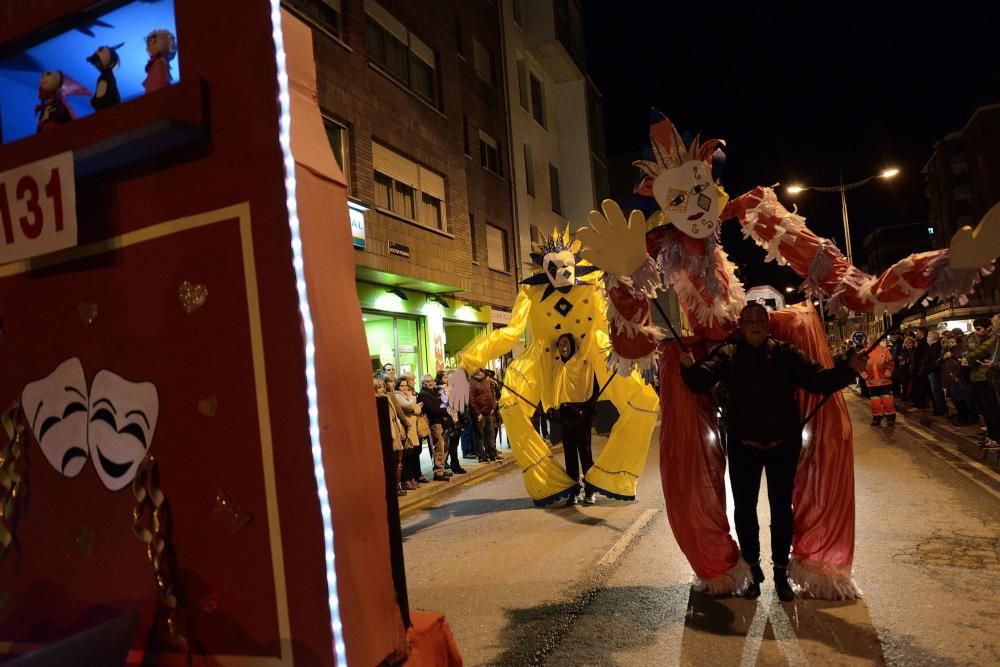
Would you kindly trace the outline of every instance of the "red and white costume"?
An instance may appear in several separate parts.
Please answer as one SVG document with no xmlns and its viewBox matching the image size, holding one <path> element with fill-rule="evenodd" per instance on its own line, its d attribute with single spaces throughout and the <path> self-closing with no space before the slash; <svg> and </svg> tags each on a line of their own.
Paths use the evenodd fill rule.
<svg viewBox="0 0 1000 667">
<path fill-rule="evenodd" d="M 695 570 L 701 586 L 713 593 L 739 592 L 748 581 L 749 569 L 731 535 L 725 509 L 725 464 L 715 406 L 708 396 L 692 394 L 680 377 L 679 348 L 651 323 L 649 298 L 669 286 L 675 290 L 694 335 L 683 340 L 699 360 L 736 328 L 737 317 L 746 300 L 744 290 L 716 239 L 719 222 L 736 217 L 745 233 L 767 251 L 766 260 L 788 265 L 804 279 L 803 290 L 828 297 L 830 311 L 842 309 L 873 313 L 894 312 L 924 297 L 963 297 L 992 266 L 954 274 L 948 266 L 948 249 L 921 253 L 902 259 L 879 276 L 868 275 L 849 264 L 831 241 L 819 237 L 806 227 L 804 218 L 784 208 L 770 188 L 759 187 L 727 203 L 720 186 L 711 181 L 710 152 L 718 142 L 686 147 L 668 118 L 653 119 L 650 136 L 656 161 L 636 163 L 648 175 L 636 192 L 654 195 L 670 225 L 664 225 L 660 211 L 649 218 L 646 237 L 647 261 L 627 276 L 605 275 L 613 361 L 621 372 L 658 366 L 661 402 L 661 475 L 669 522 L 680 547 Z M 853 599 L 861 594 L 852 577 L 854 517 L 852 432 L 844 400 L 838 391 L 805 428 L 794 493 L 795 523 L 789 578 L 813 596 L 828 599 Z M 828 368 L 834 363 L 820 322 L 809 301 L 771 315 L 771 335 L 794 344 Z M 822 397 L 799 391 L 800 415 L 809 414 Z M 585 238 L 599 240 L 598 228 Z M 708 170 L 710 187 L 698 165 Z"/>
<path fill-rule="evenodd" d="M 892 394 L 892 374 L 896 365 L 889 351 L 884 344 L 880 344 L 870 352 L 868 362 L 863 376 L 869 389 L 872 417 L 895 416 L 894 398 Z"/>
</svg>

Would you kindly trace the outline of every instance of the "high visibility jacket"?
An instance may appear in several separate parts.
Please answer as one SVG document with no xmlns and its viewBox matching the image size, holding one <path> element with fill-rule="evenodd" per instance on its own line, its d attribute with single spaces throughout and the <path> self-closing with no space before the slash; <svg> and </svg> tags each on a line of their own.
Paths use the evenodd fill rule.
<svg viewBox="0 0 1000 667">
<path fill-rule="evenodd" d="M 866 382 L 869 387 L 876 386 L 882 386 L 891 384 L 891 379 L 895 364 L 888 349 L 883 345 L 879 345 L 870 353 L 867 365 L 863 374 Z"/>
</svg>

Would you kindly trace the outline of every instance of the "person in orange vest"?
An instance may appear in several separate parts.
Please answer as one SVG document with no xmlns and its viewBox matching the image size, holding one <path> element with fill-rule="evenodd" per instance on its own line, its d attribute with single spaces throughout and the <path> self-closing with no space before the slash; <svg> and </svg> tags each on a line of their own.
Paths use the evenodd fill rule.
<svg viewBox="0 0 1000 667">
<path fill-rule="evenodd" d="M 880 426 L 882 417 L 886 418 L 887 425 L 891 426 L 895 424 L 896 414 L 892 389 L 892 375 L 895 365 L 891 353 L 883 343 L 879 345 L 870 352 L 868 362 L 862 375 L 868 387 L 872 414 L 871 426 Z M 867 338 L 863 332 L 856 332 L 854 336 L 854 342 L 861 350 L 867 346 Z"/>
</svg>

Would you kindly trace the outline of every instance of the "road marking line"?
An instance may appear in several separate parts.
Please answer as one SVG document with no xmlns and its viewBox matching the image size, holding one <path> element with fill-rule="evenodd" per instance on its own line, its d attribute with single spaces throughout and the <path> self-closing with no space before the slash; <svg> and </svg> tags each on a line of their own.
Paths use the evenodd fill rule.
<svg viewBox="0 0 1000 667">
<path fill-rule="evenodd" d="M 903 427 L 915 436 L 925 440 L 928 445 L 928 450 L 936 457 L 948 465 L 955 471 L 987 492 L 995 498 L 1000 499 L 1000 493 L 958 465 L 950 457 L 958 458 L 961 463 L 975 469 L 990 478 L 994 478 L 996 473 L 988 467 L 970 458 L 960 450 L 948 446 L 938 438 L 931 436 L 926 430 L 921 427 L 906 423 Z"/>
<path fill-rule="evenodd" d="M 618 558 L 623 554 L 631 542 L 638 534 L 652 519 L 659 511 L 659 509 L 647 509 L 637 520 L 633 522 L 625 532 L 606 554 L 602 557 L 598 563 L 598 567 L 607 567 L 613 565 Z"/>
</svg>

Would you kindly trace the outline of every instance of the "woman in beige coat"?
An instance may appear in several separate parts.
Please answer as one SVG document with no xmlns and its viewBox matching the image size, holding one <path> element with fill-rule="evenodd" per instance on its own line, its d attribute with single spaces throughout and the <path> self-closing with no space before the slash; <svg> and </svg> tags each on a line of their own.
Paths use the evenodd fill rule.
<svg viewBox="0 0 1000 667">
<path fill-rule="evenodd" d="M 424 483 L 428 481 L 421 472 L 420 461 L 421 448 L 417 425 L 418 419 L 423 407 L 418 401 L 413 386 L 414 378 L 412 374 L 406 373 L 399 379 L 395 393 L 396 400 L 403 417 L 407 423 L 405 433 L 404 467 L 410 478 L 412 484 L 406 488 L 417 488 L 417 483 Z"/>
<path fill-rule="evenodd" d="M 382 371 L 378 371 L 373 378 L 373 382 L 376 395 L 386 397 L 389 408 L 389 422 L 394 458 L 391 464 L 394 466 L 397 485 L 397 494 L 404 497 L 407 492 L 403 485 L 402 480 L 404 468 L 403 464 L 405 433 L 405 428 L 401 422 L 394 394 L 386 391 L 386 376 Z"/>
</svg>

